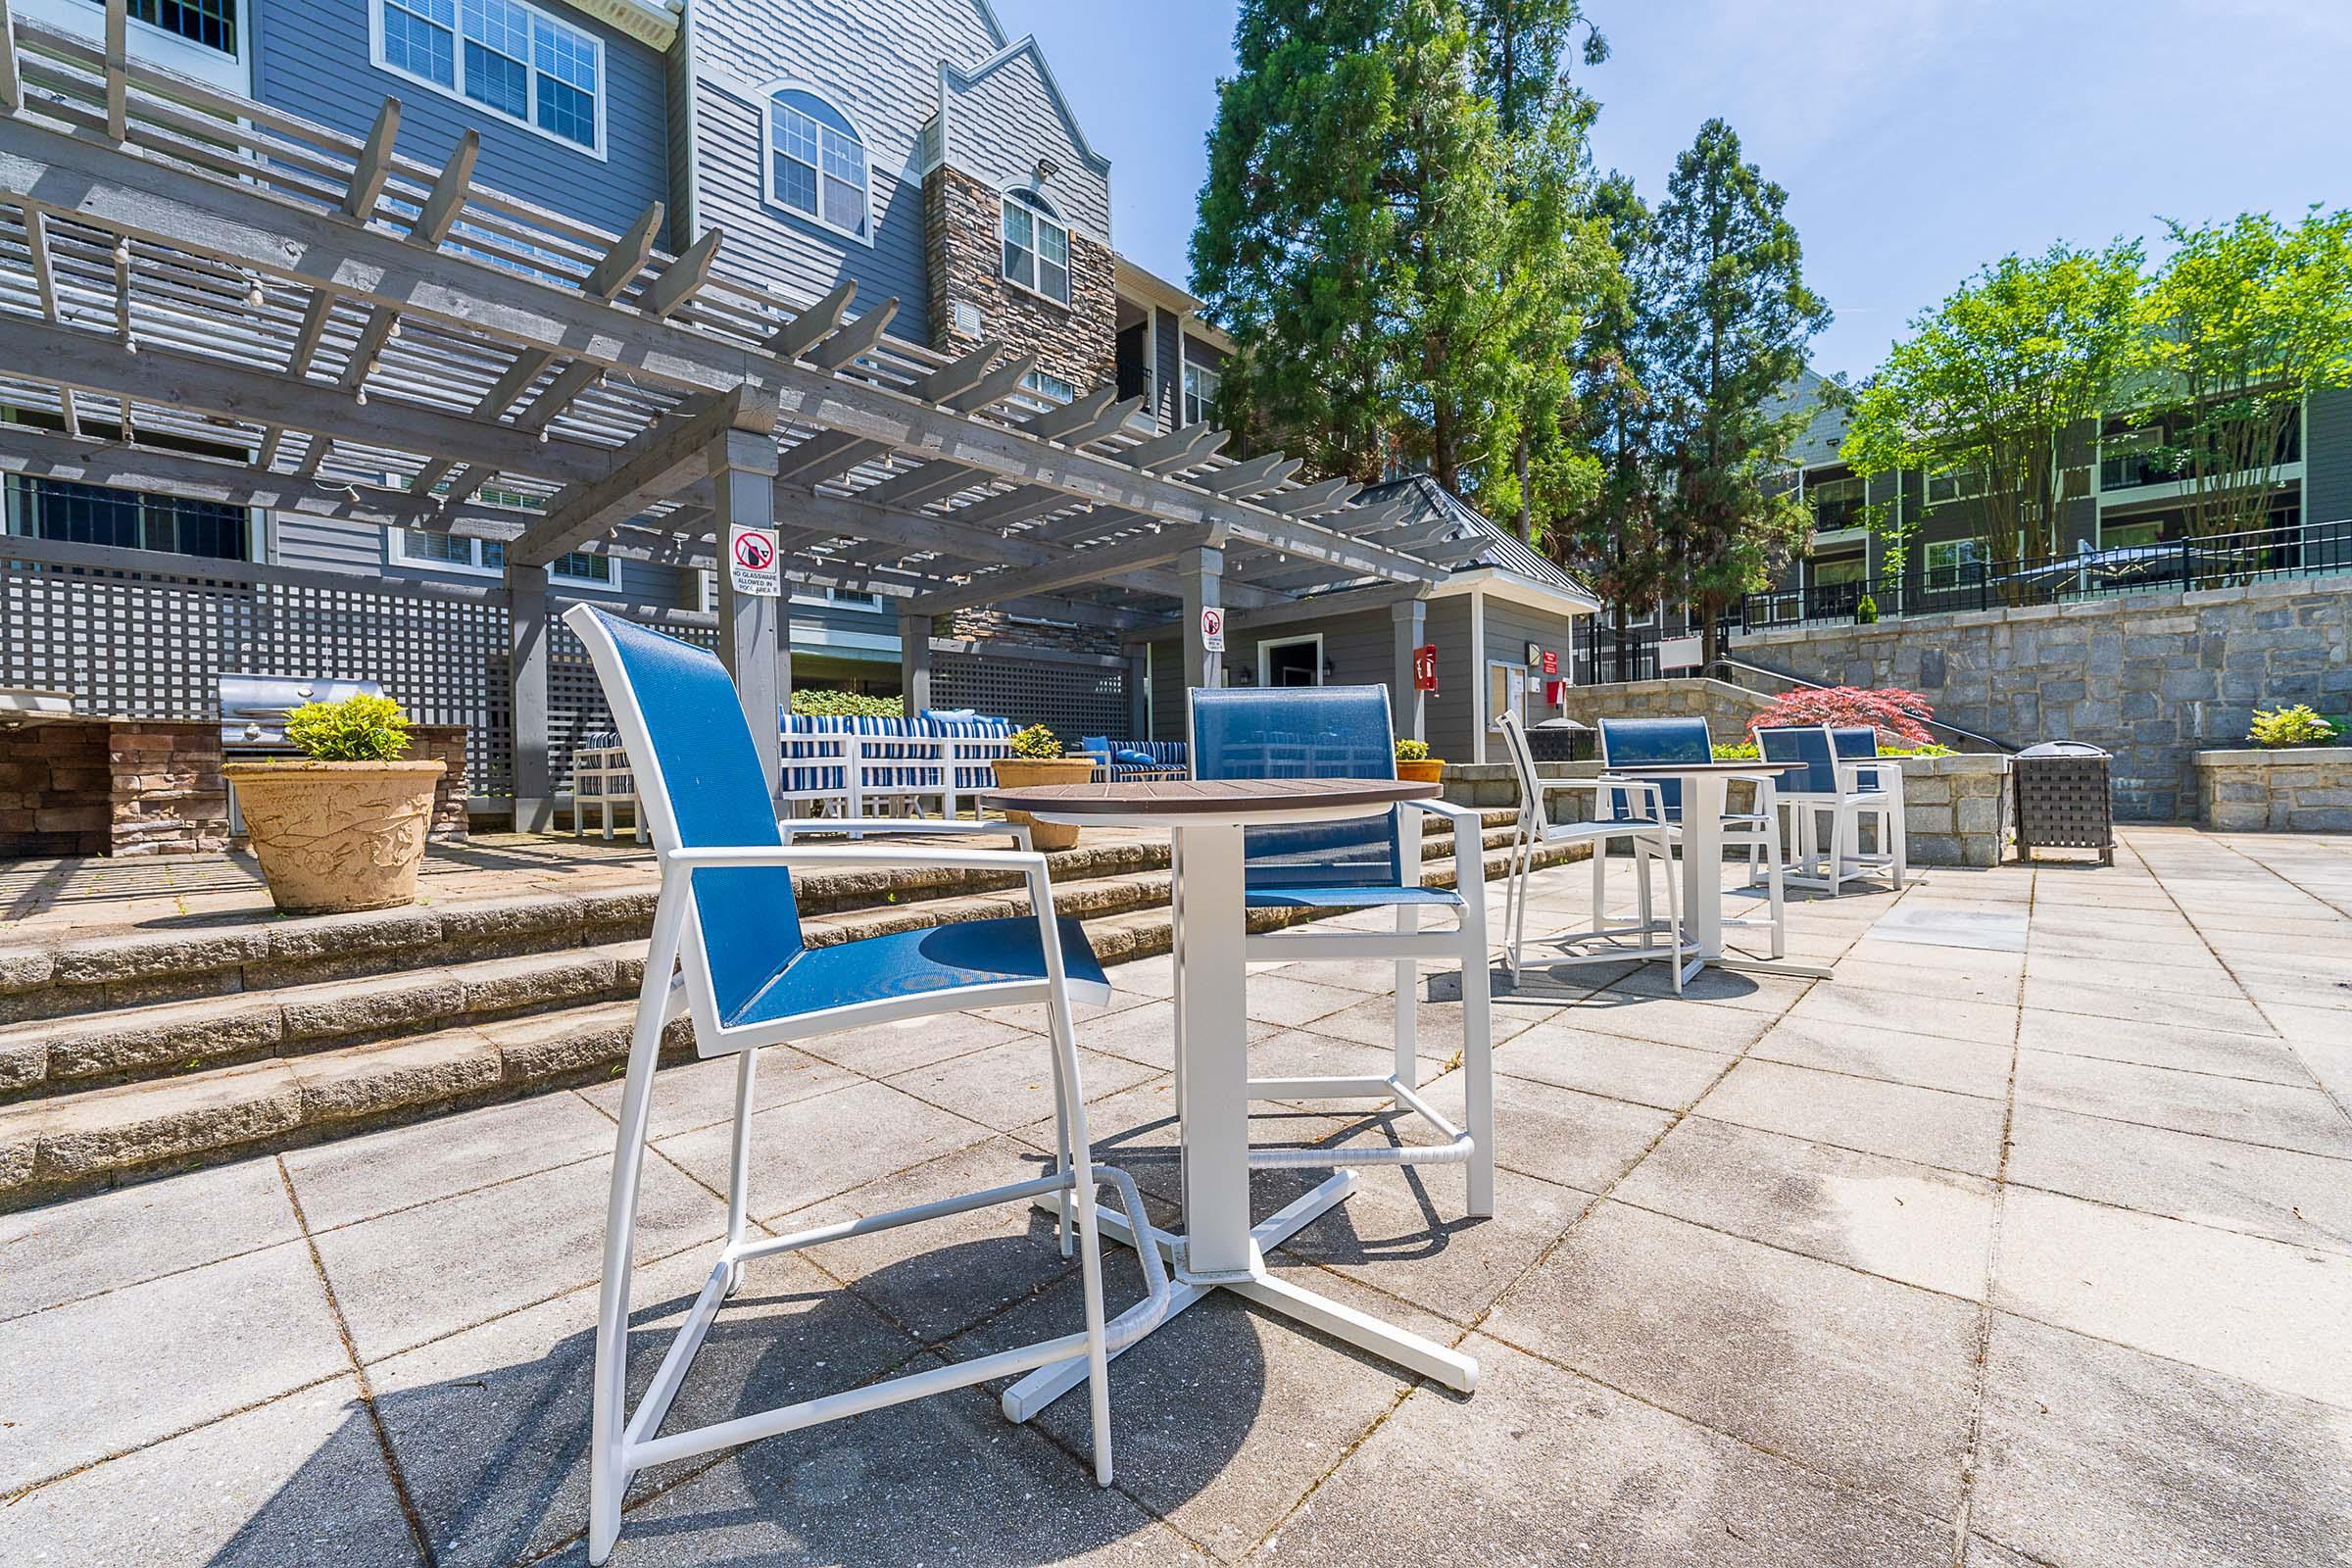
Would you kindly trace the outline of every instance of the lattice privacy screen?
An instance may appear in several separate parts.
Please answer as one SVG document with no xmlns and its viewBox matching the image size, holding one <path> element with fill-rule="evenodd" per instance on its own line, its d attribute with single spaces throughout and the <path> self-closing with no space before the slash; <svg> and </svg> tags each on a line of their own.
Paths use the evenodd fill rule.
<svg viewBox="0 0 2352 1568">
<path fill-rule="evenodd" d="M 512 716 L 506 677 L 510 624 L 504 605 L 376 579 L 329 586 L 318 575 L 233 564 L 171 571 L 28 557 L 17 552 L 42 549 L 17 541 L 0 548 L 0 684 L 70 691 L 82 711 L 138 717 L 204 718 L 218 715 L 217 677 L 229 673 L 378 679 L 418 723 L 466 725 L 471 788 L 483 796 L 512 793 Z"/>
<path fill-rule="evenodd" d="M 571 759 L 582 735 L 612 729 L 612 720 L 586 648 L 561 619 L 552 619 L 549 647 L 549 734 L 551 786 L 559 795 L 572 790 Z M 713 651 L 717 646 L 716 629 L 671 625 L 659 628 L 669 635 Z"/>
<path fill-rule="evenodd" d="M 1125 666 L 1102 666 L 1044 662 L 1008 650 L 1001 653 L 963 654 L 934 653 L 933 699 L 938 708 L 971 708 L 985 713 L 1009 717 L 1017 724 L 1043 723 L 1072 741 L 1086 734 L 1125 737 L 1130 721 Z"/>
</svg>

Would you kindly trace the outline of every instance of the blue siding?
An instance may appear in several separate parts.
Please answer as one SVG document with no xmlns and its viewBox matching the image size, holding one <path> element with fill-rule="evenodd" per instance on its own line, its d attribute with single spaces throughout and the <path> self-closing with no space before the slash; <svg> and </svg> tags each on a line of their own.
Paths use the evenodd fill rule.
<svg viewBox="0 0 2352 1568">
<path fill-rule="evenodd" d="M 254 97 L 357 137 L 367 134 L 385 95 L 400 98 L 403 107 L 399 151 L 437 166 L 468 126 L 480 132 L 479 182 L 611 230 L 624 230 L 652 201 L 669 200 L 665 61 L 651 48 L 567 6 L 548 0 L 542 8 L 603 40 L 606 66 L 606 156 L 603 160 L 486 112 L 418 81 L 376 69 L 370 62 L 369 0 L 264 0 L 254 14 Z"/>
<path fill-rule="evenodd" d="M 690 0 L 699 191 L 697 224 L 726 230 L 718 268 L 807 298 L 822 294 L 845 277 L 858 281 L 861 309 L 895 296 L 900 301 L 891 335 L 917 342 L 929 339 L 923 217 L 916 149 L 921 125 L 937 110 L 940 61 L 975 64 L 1003 46 L 981 7 L 970 0 Z M 833 100 L 851 118 L 870 155 L 875 217 L 872 246 L 842 235 L 763 201 L 764 86 L 787 79 L 808 84 Z"/>
<path fill-rule="evenodd" d="M 716 270 L 802 299 L 818 298 L 845 278 L 855 279 L 859 291 L 852 314 L 859 314 L 895 297 L 900 305 L 889 331 L 907 341 L 926 342 L 929 332 L 921 183 L 902 162 L 887 161 L 867 119 L 851 112 L 873 156 L 874 244 L 868 247 L 765 202 L 763 182 L 764 108 L 752 85 L 706 76 L 697 83 L 696 123 L 699 225 L 725 230 Z"/>
</svg>

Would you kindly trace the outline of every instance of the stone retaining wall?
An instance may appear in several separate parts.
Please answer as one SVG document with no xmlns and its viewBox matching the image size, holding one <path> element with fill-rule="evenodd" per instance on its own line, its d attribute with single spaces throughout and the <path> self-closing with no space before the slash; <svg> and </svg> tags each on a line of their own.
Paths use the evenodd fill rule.
<svg viewBox="0 0 2352 1568">
<path fill-rule="evenodd" d="M 2352 831 L 2352 747 L 2199 751 L 2196 757 L 2198 815 L 2203 824 L 2222 831 Z"/>
<path fill-rule="evenodd" d="M 1572 686 L 1565 689 L 1559 714 L 1595 728 L 1602 717 L 1704 716 L 1718 741 L 1746 737 L 1749 719 L 1769 707 L 1771 699 L 1724 681 L 1694 677 L 1675 677 L 1642 681 Z"/>
<path fill-rule="evenodd" d="M 2014 834 L 2008 758 L 1997 754 L 1958 754 L 1948 757 L 1900 759 L 1905 784 L 1907 858 L 1915 865 L 1991 867 L 2005 859 Z M 1508 763 L 1447 764 L 1444 776 L 1445 798 L 1451 803 L 1491 808 L 1515 806 L 1519 795 L 1513 769 Z M 1598 762 L 1538 763 L 1540 776 L 1549 778 L 1593 777 L 1601 770 Z M 1589 809 L 1588 797 L 1563 795 L 1569 809 Z M 1743 808 L 1742 786 L 1734 784 L 1731 804 L 1735 809 Z"/>
<path fill-rule="evenodd" d="M 2200 802 L 2198 752 L 2243 738 L 2254 710 L 2305 703 L 2328 714 L 2352 710 L 2352 578 L 2279 579 L 2228 588 L 1742 634 L 1732 655 L 1821 683 L 1916 688 L 1934 704 L 1937 718 L 2019 746 L 2053 737 L 2086 741 L 2112 753 L 2117 815 L 2126 819 L 2187 820 Z"/>
</svg>

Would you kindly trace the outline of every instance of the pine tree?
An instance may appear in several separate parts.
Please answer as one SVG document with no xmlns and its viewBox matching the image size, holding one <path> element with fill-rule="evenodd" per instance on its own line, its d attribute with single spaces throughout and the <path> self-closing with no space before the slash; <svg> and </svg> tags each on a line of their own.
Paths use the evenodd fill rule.
<svg viewBox="0 0 2352 1568">
<path fill-rule="evenodd" d="M 1783 480 L 1805 417 L 1801 411 L 1770 412 L 1775 399 L 1803 369 L 1808 342 L 1832 318 L 1828 306 L 1803 282 L 1801 245 L 1785 213 L 1787 192 L 1742 159 L 1739 136 L 1721 120 L 1709 120 L 1678 162 L 1656 214 L 1651 260 L 1657 271 L 1655 317 L 1648 330 L 1653 386 L 1670 465 L 1671 495 L 1662 517 L 1665 548 L 1679 563 L 1680 587 L 1702 620 L 1704 661 L 1718 657 L 1720 615 L 1801 545 L 1809 531 L 1809 515 Z"/>
<path fill-rule="evenodd" d="M 1373 479 L 1394 459 L 1422 463 L 1446 489 L 1533 516 L 1592 485 L 1592 468 L 1564 444 L 1567 347 L 1580 318 L 1573 309 L 1608 257 L 1581 220 L 1589 102 L 1562 89 L 1557 74 L 1520 69 L 1500 100 L 1487 71 L 1489 45 L 1461 0 L 1246 0 L 1236 34 L 1241 73 L 1223 84 L 1193 249 L 1193 286 L 1238 345 L 1221 389 L 1221 416 L 1241 425 L 1253 443 L 1301 453 L 1323 470 Z M 1529 116 L 1523 134 L 1506 138 L 1499 125 L 1503 101 Z"/>
</svg>

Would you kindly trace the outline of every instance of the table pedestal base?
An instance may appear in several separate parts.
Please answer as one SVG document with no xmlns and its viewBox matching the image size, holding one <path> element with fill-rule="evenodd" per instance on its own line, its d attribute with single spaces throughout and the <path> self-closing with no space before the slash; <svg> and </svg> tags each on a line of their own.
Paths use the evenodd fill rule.
<svg viewBox="0 0 2352 1568">
<path fill-rule="evenodd" d="M 1169 1307 L 1161 1326 L 1215 1289 L 1230 1289 L 1255 1303 L 1460 1392 L 1472 1392 L 1478 1377 L 1477 1360 L 1272 1276 L 1262 1261 L 1263 1252 L 1282 1244 L 1351 1195 L 1361 1182 L 1357 1171 L 1343 1169 L 1251 1229 L 1252 1262 L 1246 1275 L 1206 1278 L 1190 1276 L 1184 1265 L 1184 1237 L 1152 1227 L 1146 1241 L 1168 1257 L 1173 1278 Z M 1004 1393 L 1002 1403 L 1006 1417 L 1023 1423 L 1086 1379 L 1086 1361 L 1081 1356 L 1033 1371 Z M 1123 1214 L 1098 1208 L 1098 1222 L 1104 1237 L 1132 1247 L 1139 1243 Z M 1056 1213 L 1054 1201 L 1041 1199 L 1038 1207 Z"/>
</svg>

